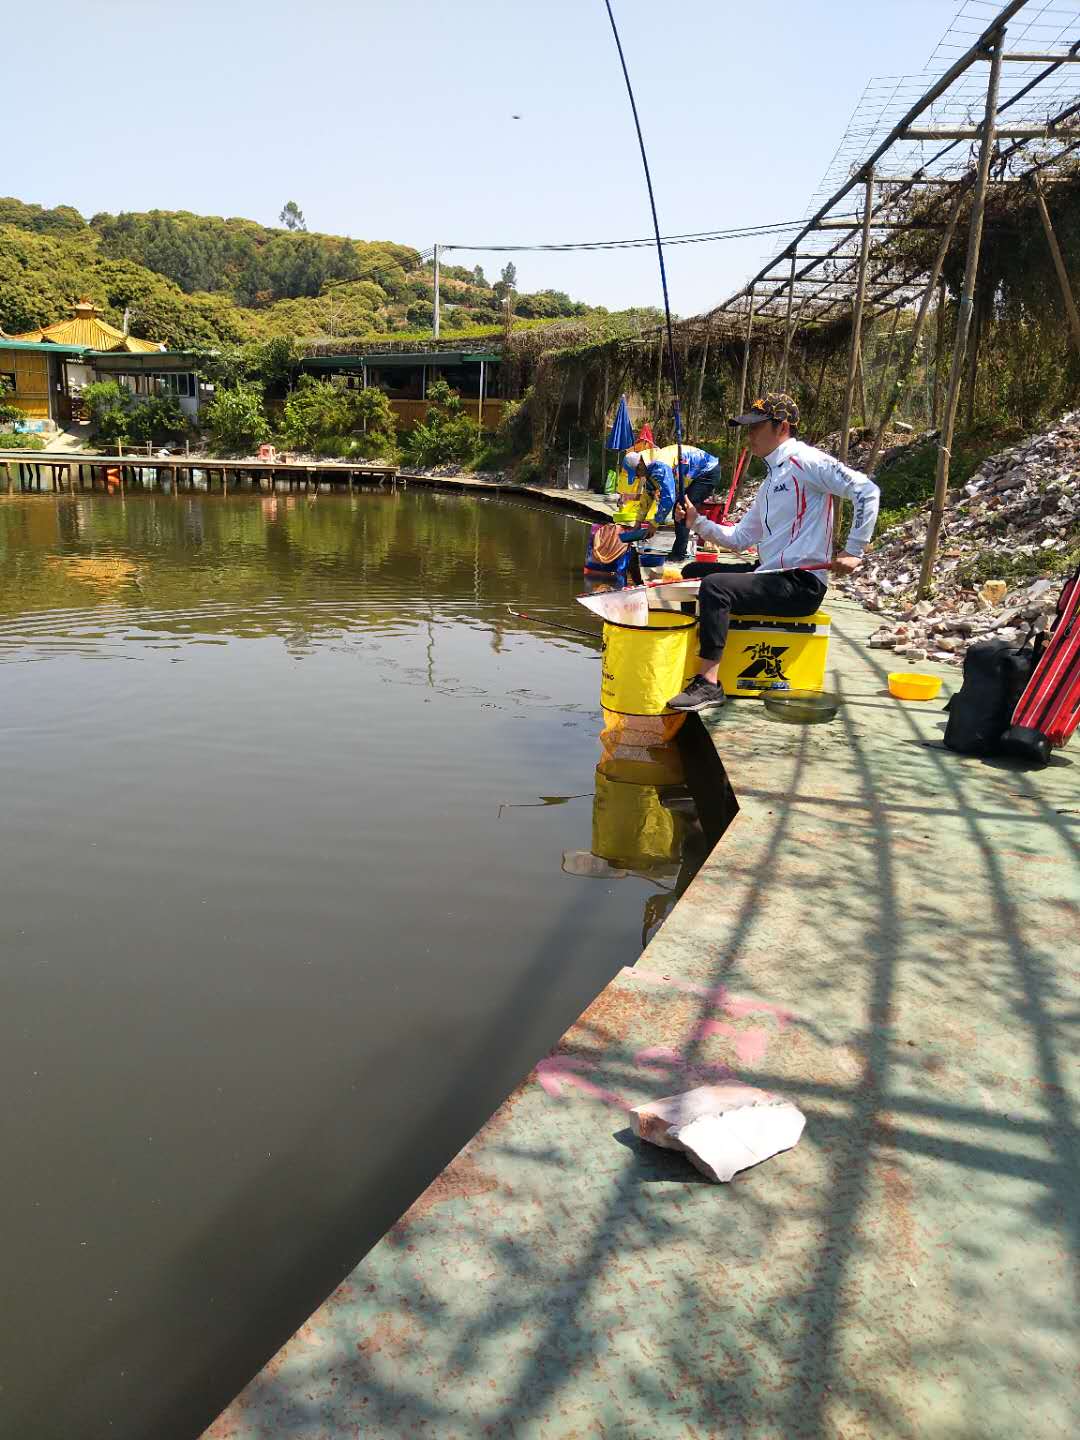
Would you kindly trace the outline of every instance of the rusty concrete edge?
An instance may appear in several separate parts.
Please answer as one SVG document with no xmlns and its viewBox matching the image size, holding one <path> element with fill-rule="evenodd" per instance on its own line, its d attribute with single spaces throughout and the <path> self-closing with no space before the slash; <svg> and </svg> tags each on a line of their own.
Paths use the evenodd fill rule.
<svg viewBox="0 0 1080 1440">
<path fill-rule="evenodd" d="M 493 496 L 511 495 L 529 498 L 556 509 L 562 509 L 574 515 L 597 519 L 610 519 L 613 513 L 609 506 L 598 496 L 585 492 L 579 495 L 569 491 L 565 492 L 516 482 L 494 481 L 481 481 L 467 475 L 456 476 L 402 473 L 398 476 L 405 485 L 419 484 L 463 494 L 481 493 Z"/>
</svg>

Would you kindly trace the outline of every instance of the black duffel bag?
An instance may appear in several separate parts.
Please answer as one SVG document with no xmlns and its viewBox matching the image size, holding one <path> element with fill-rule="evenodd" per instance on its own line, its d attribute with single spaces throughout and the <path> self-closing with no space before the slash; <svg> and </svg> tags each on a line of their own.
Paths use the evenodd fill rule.
<svg viewBox="0 0 1080 1440">
<path fill-rule="evenodd" d="M 1014 709 L 1030 678 L 1037 658 L 1035 649 L 1025 642 L 1020 648 L 1004 640 L 990 640 L 970 646 L 964 658 L 962 687 L 948 703 L 948 720 L 944 736 L 944 746 L 959 753 L 986 756 L 1000 753 L 1002 736 L 1011 724 Z"/>
</svg>

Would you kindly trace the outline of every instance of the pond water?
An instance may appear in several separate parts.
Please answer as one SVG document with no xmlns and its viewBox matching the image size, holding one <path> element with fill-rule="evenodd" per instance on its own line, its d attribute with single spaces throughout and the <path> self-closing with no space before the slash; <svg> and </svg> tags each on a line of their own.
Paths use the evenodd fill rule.
<svg viewBox="0 0 1080 1440">
<path fill-rule="evenodd" d="M 0 498 L 1 1068 L 3 1083 L 1 1435 L 194 1437 L 406 1207 L 663 918 L 700 854 L 700 832 L 677 791 L 620 791 L 621 809 L 601 804 L 597 645 L 513 618 L 507 605 L 587 628 L 591 619 L 575 604 L 587 529 L 579 520 L 524 505 L 415 492 L 343 496 L 12 496 Z M 634 856 L 635 813 L 644 805 L 661 848 Z"/>
</svg>

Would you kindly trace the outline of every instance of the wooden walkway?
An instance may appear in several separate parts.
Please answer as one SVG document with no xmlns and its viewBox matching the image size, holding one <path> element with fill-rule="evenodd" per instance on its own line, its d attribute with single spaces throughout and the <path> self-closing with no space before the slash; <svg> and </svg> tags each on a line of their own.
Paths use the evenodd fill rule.
<svg viewBox="0 0 1080 1440">
<path fill-rule="evenodd" d="M 282 488 L 306 490 L 337 487 L 349 490 L 374 484 L 395 486 L 422 485 L 459 492 L 522 496 L 566 510 L 586 519 L 608 520 L 614 506 L 607 498 L 587 492 L 519 484 L 508 480 L 485 480 L 469 474 L 417 474 L 383 462 L 285 461 L 207 459 L 191 456 L 126 456 L 62 452 L 0 450 L 0 490 L 27 492 L 77 493 L 88 489 L 107 493 L 162 488 L 163 482 L 176 491 L 245 493 Z"/>
<path fill-rule="evenodd" d="M 80 453 L 0 450 L 0 467 L 6 467 L 8 490 L 64 490 L 142 488 L 159 485 L 165 479 L 178 489 L 221 490 L 275 488 L 280 481 L 292 488 L 310 488 L 314 486 L 340 486 L 349 489 L 370 483 L 397 483 L 401 477 L 397 466 L 383 462 L 290 462 L 259 460 L 225 460 L 183 456 L 98 455 Z"/>
</svg>

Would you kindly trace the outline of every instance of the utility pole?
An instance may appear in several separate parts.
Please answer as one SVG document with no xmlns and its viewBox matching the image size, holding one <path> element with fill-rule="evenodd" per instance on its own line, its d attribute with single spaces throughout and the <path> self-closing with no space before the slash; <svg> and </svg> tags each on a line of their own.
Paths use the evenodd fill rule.
<svg viewBox="0 0 1080 1440">
<path fill-rule="evenodd" d="M 439 254 L 440 246 L 436 243 L 433 248 L 433 339 L 438 340 L 440 336 L 440 269 Z"/>
</svg>

